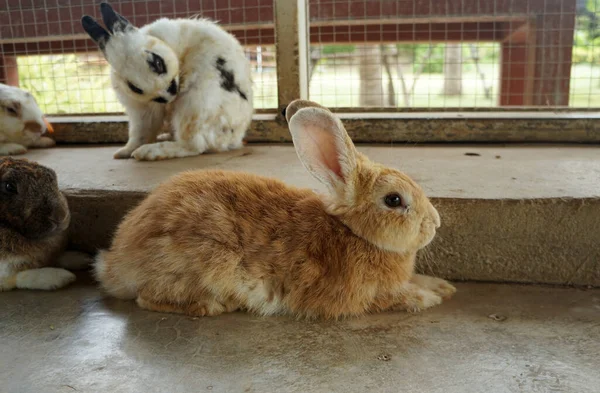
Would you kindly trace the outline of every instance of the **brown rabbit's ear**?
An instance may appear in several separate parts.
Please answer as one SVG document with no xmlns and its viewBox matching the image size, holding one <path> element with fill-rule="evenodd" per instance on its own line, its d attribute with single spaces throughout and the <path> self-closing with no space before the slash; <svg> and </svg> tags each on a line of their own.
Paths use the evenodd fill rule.
<svg viewBox="0 0 600 393">
<path fill-rule="evenodd" d="M 288 123 L 294 114 L 299 110 L 303 108 L 310 107 L 315 107 L 323 109 L 329 111 L 328 109 L 315 102 L 306 100 L 297 99 L 291 102 L 285 109 L 284 114 Z"/>
<path fill-rule="evenodd" d="M 308 171 L 316 178 L 325 184 L 333 191 L 339 191 L 341 186 L 344 190 L 350 183 L 356 168 L 356 151 L 340 120 L 324 107 L 302 107 L 290 117 L 289 126 L 298 156 Z"/>
</svg>

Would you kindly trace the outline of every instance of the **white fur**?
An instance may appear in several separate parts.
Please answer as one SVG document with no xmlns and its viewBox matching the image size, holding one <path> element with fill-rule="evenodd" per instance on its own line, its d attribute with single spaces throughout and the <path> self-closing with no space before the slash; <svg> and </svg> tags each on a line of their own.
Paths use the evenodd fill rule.
<svg viewBox="0 0 600 393">
<path fill-rule="evenodd" d="M 111 67 L 111 78 L 113 87 L 120 102 L 125 106 L 129 119 L 129 139 L 126 145 L 115 153 L 115 158 L 128 158 L 132 156 L 138 160 L 155 160 L 198 155 L 208 151 L 220 152 L 240 148 L 253 114 L 253 97 L 250 65 L 239 42 L 230 34 L 211 21 L 199 19 L 166 19 L 162 18 L 139 29 L 129 28 L 112 34 L 105 45 L 104 54 Z M 219 58 L 225 60 L 223 67 L 234 75 L 235 83 L 246 99 L 238 91 L 228 91 L 221 86 L 222 78 L 216 63 Z M 150 51 L 159 55 L 164 59 L 167 71 L 164 75 L 156 75 L 147 64 Z M 155 143 L 165 121 L 170 124 L 173 140 Z M 168 93 L 168 87 L 173 80 L 178 81 L 179 89 L 176 97 Z M 128 85 L 128 81 L 142 90 L 144 94 L 135 94 Z M 158 96 L 166 99 L 169 104 L 162 104 L 151 101 Z"/>
<path fill-rule="evenodd" d="M 0 142 L 0 156 L 17 155 L 23 154 L 27 152 L 27 148 L 24 146 L 20 144 L 14 143 L 4 143 Z M 2 139 L 1 135 L 0 137 L 0 141 Z"/>
<path fill-rule="evenodd" d="M 21 256 L 11 256 L 0 259 L 0 291 L 8 291 L 16 288 L 25 289 L 50 290 L 61 288 L 75 281 L 76 277 L 73 273 L 64 269 L 75 270 L 81 270 L 89 267 L 91 263 L 91 259 L 87 254 L 71 251 L 67 251 L 58 258 L 57 265 L 61 268 L 49 267 L 25 270 L 21 270 L 32 262 L 25 257 Z"/>
<path fill-rule="evenodd" d="M 16 87 L 0 84 L 0 155 L 12 155 L 23 154 L 27 151 L 27 147 L 53 147 L 55 143 L 51 138 L 41 136 L 46 130 L 46 125 L 44 121 L 43 114 L 33 96 L 29 93 Z M 39 126 L 39 132 L 34 132 L 29 128 L 28 124 Z M 17 114 L 10 112 L 10 108 L 18 108 Z"/>
<path fill-rule="evenodd" d="M 64 269 L 58 268 L 46 267 L 37 269 L 27 270 L 17 273 L 16 280 L 16 287 L 22 289 L 51 290 L 61 288 L 75 281 L 76 277 L 74 274 Z"/>
<path fill-rule="evenodd" d="M 412 312 L 418 312 L 438 305 L 442 303 L 442 297 L 429 289 L 419 287 L 419 286 L 413 283 L 405 283 L 400 293 L 403 296 L 406 310 Z"/>
<path fill-rule="evenodd" d="M 125 277 L 121 276 L 118 282 L 121 286 L 115 285 L 111 286 L 111 288 L 104 288 L 113 296 L 122 299 L 135 299 L 137 295 L 137 285 L 135 277 L 131 276 Z M 100 251 L 96 256 L 93 266 L 94 275 L 99 282 L 107 282 L 107 274 L 104 256 L 104 251 Z"/>
<path fill-rule="evenodd" d="M 257 281 L 252 284 L 253 285 L 241 283 L 235 289 L 237 296 L 242 299 L 245 299 L 244 303 L 247 308 L 266 316 L 280 314 L 284 312 L 285 308 L 280 298 L 276 296 L 269 297 L 270 293 L 262 281 Z"/>
<path fill-rule="evenodd" d="M 29 263 L 29 261 L 23 257 L 12 256 L 0 259 L 0 291 L 6 291 L 14 289 L 16 286 L 16 278 L 15 276 L 21 266 Z"/>
<path fill-rule="evenodd" d="M 435 277 L 428 276 L 419 274 L 414 274 L 410 281 L 424 288 L 428 289 L 443 298 L 447 298 L 451 296 L 456 292 L 456 288 L 450 284 L 445 280 Z"/>
</svg>

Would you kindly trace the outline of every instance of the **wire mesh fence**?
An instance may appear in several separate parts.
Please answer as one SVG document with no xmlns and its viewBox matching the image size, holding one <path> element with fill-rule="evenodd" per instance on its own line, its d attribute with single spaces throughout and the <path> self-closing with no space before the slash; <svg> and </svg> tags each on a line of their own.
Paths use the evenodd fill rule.
<svg viewBox="0 0 600 393">
<path fill-rule="evenodd" d="M 308 80 L 310 98 L 330 107 L 439 108 L 455 108 L 462 110 L 479 107 L 600 108 L 600 0 L 308 0 L 310 39 Z M 86 13 L 99 19 L 98 0 L 0 0 L 0 82 L 18 85 L 32 92 L 46 113 L 102 113 L 123 111 L 110 86 L 109 66 L 80 26 L 80 17 Z M 112 6 L 138 27 L 162 17 L 185 18 L 199 16 L 216 20 L 241 41 L 252 64 L 256 108 L 276 108 L 278 104 L 273 0 L 131 0 L 111 2 Z"/>
<path fill-rule="evenodd" d="M 312 98 L 328 106 L 341 107 L 456 107 L 489 107 L 499 105 L 499 65 L 500 49 L 497 43 L 444 43 L 411 44 L 383 43 L 360 45 L 314 45 L 311 51 L 311 75 L 310 93 Z"/>
<path fill-rule="evenodd" d="M 505 106 L 566 107 L 592 108 L 600 106 L 600 0 L 457 0 L 453 1 L 385 0 L 310 0 L 310 96 L 325 105 L 341 107 L 451 107 L 461 108 Z"/>
<path fill-rule="evenodd" d="M 86 14 L 101 20 L 99 13 L 100 1 L 84 0 L 75 1 L 59 0 L 0 0 L 0 81 L 21 87 L 33 93 L 43 111 L 50 114 L 123 112 L 123 108 L 119 103 L 111 87 L 108 64 L 93 41 L 83 31 L 80 21 L 82 16 Z M 276 108 L 277 87 L 276 83 L 272 1 L 264 0 L 195 1 L 189 0 L 154 1 L 150 0 L 111 1 L 112 6 L 135 25 L 140 27 L 163 17 L 174 18 L 202 17 L 216 20 L 240 40 L 252 65 L 256 108 Z"/>
</svg>

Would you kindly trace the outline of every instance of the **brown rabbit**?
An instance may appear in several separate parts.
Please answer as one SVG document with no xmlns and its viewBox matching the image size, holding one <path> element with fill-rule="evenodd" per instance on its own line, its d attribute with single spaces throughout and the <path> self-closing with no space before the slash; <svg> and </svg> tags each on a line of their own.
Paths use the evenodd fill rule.
<svg viewBox="0 0 600 393">
<path fill-rule="evenodd" d="M 242 308 L 263 315 L 287 313 L 303 317 L 335 318 L 393 309 L 416 311 L 436 305 L 455 292 L 455 288 L 444 280 L 413 273 L 416 252 L 431 242 L 440 223 L 439 215 L 417 184 L 401 172 L 372 162 L 356 150 L 339 119 L 327 110 L 312 102 L 297 100 L 288 106 L 286 115 L 299 158 L 311 174 L 329 187 L 331 197 L 320 197 L 310 190 L 293 188 L 277 180 L 244 173 L 217 171 L 197 171 L 180 174 L 160 186 L 124 219 L 117 232 L 110 250 L 98 254 L 95 271 L 103 289 L 111 295 L 123 299 L 135 299 L 140 307 L 156 311 L 180 313 L 196 316 L 214 315 Z"/>
<path fill-rule="evenodd" d="M 0 158 L 0 292 L 17 288 L 50 290 L 64 287 L 75 280 L 75 275 L 64 268 L 73 269 L 80 269 L 89 265 L 89 258 L 80 253 L 72 252 L 63 253 L 67 240 L 67 231 L 70 221 L 70 213 L 66 199 L 59 189 L 55 171 L 25 159 Z"/>
</svg>

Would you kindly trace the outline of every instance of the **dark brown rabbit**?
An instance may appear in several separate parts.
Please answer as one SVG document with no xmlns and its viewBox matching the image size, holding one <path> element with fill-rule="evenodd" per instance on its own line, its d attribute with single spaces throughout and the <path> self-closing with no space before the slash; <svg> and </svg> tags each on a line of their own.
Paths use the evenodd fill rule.
<svg viewBox="0 0 600 393">
<path fill-rule="evenodd" d="M 75 280 L 75 275 L 66 269 L 49 266 L 59 266 L 71 268 L 82 268 L 88 260 L 77 253 L 63 253 L 67 240 L 67 231 L 70 221 L 70 213 L 66 199 L 59 189 L 55 172 L 51 169 L 25 159 L 0 158 L 0 292 L 16 288 L 49 290 L 63 287 Z"/>
</svg>

